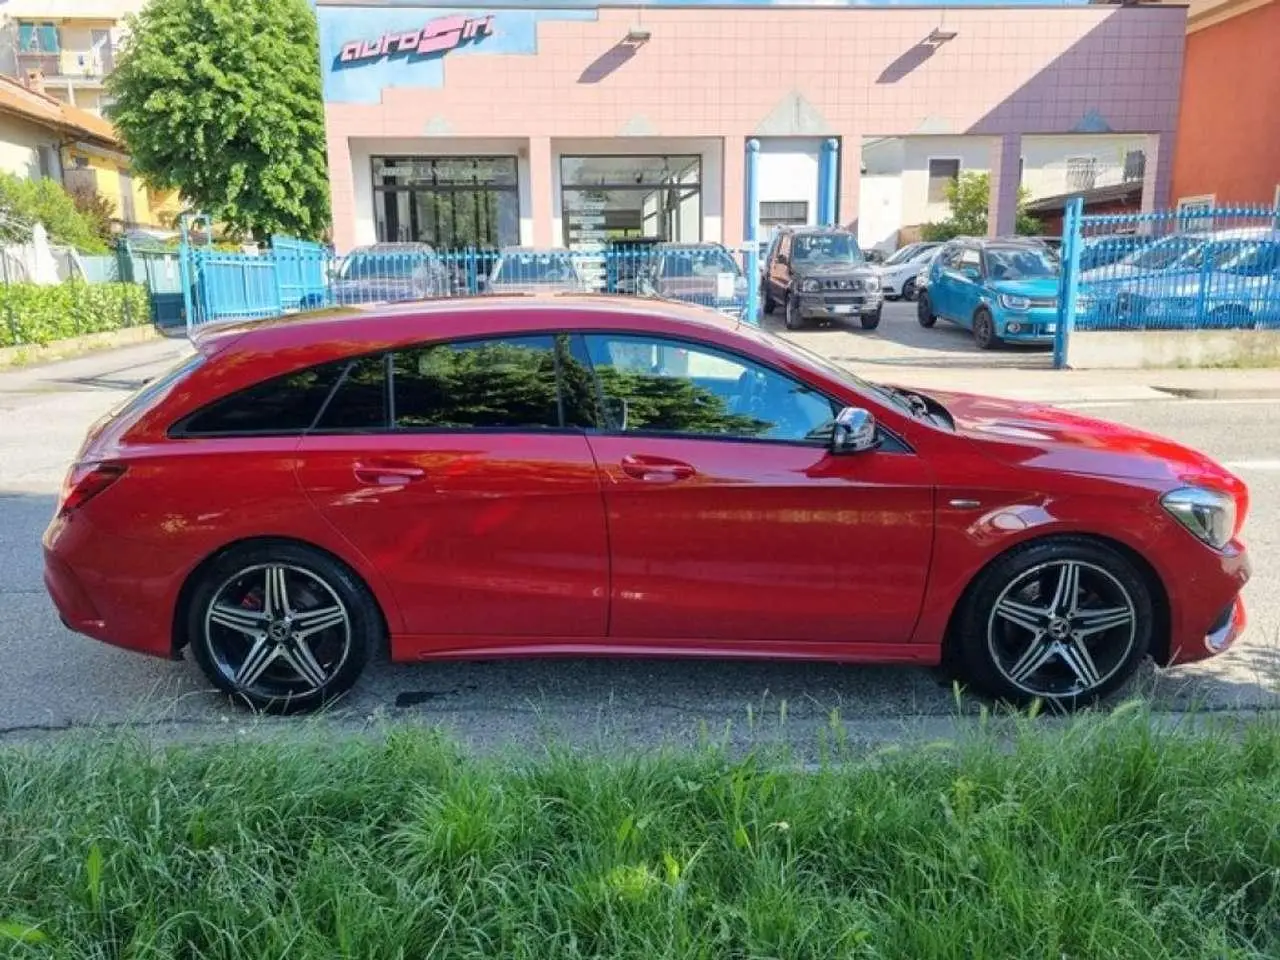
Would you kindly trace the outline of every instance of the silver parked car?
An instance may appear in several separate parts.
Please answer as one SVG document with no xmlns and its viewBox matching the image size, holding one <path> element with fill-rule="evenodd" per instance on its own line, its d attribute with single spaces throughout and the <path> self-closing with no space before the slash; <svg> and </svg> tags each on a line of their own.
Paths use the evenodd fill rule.
<svg viewBox="0 0 1280 960">
<path fill-rule="evenodd" d="M 544 292 L 581 292 L 590 289 L 569 250 L 561 249 L 536 249 L 521 247 L 509 247 L 502 250 L 484 287 L 487 292 L 508 294 Z"/>
</svg>

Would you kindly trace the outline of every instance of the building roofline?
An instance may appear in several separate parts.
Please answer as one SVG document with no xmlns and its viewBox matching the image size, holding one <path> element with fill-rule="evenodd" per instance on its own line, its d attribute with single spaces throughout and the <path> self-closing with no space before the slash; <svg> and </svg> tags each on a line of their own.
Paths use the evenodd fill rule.
<svg viewBox="0 0 1280 960">
<path fill-rule="evenodd" d="M 81 109 L 62 102 L 53 97 L 29 89 L 13 77 L 0 75 L 0 112 L 17 117 L 66 135 L 117 150 L 125 150 L 124 145 L 111 123 Z"/>
</svg>

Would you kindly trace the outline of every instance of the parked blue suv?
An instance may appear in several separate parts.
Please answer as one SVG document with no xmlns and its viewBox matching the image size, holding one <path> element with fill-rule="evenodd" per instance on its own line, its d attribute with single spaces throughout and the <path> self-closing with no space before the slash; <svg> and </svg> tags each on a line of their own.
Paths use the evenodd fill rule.
<svg viewBox="0 0 1280 960">
<path fill-rule="evenodd" d="M 1036 241 L 1012 239 L 965 239 L 950 242 L 931 264 L 927 289 L 920 294 L 917 305 L 918 322 L 930 329 L 940 317 L 971 331 L 980 349 L 993 349 L 1003 342 L 1052 343 L 1056 329 L 1060 263 L 1052 251 Z"/>
</svg>

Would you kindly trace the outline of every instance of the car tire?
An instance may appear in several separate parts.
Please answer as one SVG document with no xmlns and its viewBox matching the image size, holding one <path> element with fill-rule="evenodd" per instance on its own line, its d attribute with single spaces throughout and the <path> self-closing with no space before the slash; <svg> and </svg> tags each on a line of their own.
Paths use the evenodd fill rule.
<svg viewBox="0 0 1280 960">
<path fill-rule="evenodd" d="M 763 309 L 765 313 L 770 315 L 774 313 L 777 305 L 770 292 L 768 282 L 762 285 L 762 293 Z"/>
<path fill-rule="evenodd" d="M 1150 651 L 1156 611 L 1146 579 L 1125 555 L 1101 542 L 1081 537 L 1059 537 L 1017 547 L 992 562 L 971 585 L 960 607 L 952 637 L 954 658 L 963 674 L 980 691 L 996 699 L 1023 706 L 1037 700 L 1067 710 L 1095 703 L 1125 684 Z M 1073 578 L 1063 579 L 1067 570 L 1074 571 Z"/>
<path fill-rule="evenodd" d="M 1001 342 L 995 331 L 994 320 L 989 310 L 984 307 L 977 310 L 973 318 L 973 334 L 976 345 L 982 350 L 992 350 L 997 348 Z"/>
<path fill-rule="evenodd" d="M 194 585 L 186 611 L 186 627 L 193 658 L 214 687 L 257 712 L 283 714 L 307 711 L 329 704 L 349 690 L 361 674 L 370 655 L 386 640 L 383 619 L 370 591 L 350 568 L 323 552 L 298 543 L 263 541 L 232 548 L 208 566 Z"/>
<path fill-rule="evenodd" d="M 901 299 L 908 302 L 916 299 L 917 293 L 915 278 L 909 278 L 904 282 L 901 293 Z"/>
<path fill-rule="evenodd" d="M 786 329 L 794 331 L 802 329 L 804 322 L 800 315 L 799 308 L 796 298 L 788 293 L 784 302 L 784 321 Z"/>
<path fill-rule="evenodd" d="M 926 290 L 918 292 L 917 307 L 917 319 L 920 326 L 927 329 L 935 327 L 937 316 L 933 313 L 929 296 Z"/>
<path fill-rule="evenodd" d="M 866 314 L 862 314 L 860 318 L 862 329 L 867 330 L 873 330 L 879 327 L 882 315 L 883 306 L 876 309 L 873 313 Z"/>
</svg>

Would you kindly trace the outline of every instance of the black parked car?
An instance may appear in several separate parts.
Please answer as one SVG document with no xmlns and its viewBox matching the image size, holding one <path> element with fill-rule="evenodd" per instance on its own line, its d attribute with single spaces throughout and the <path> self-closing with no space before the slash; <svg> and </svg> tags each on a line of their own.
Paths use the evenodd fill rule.
<svg viewBox="0 0 1280 960">
<path fill-rule="evenodd" d="M 783 306 L 787 329 L 798 329 L 808 320 L 859 315 L 863 329 L 875 329 L 880 323 L 883 300 L 879 275 L 866 261 L 853 233 L 837 228 L 802 227 L 784 230 L 772 245 L 765 271 L 762 294 L 765 312 L 772 313 L 779 304 Z"/>
</svg>

